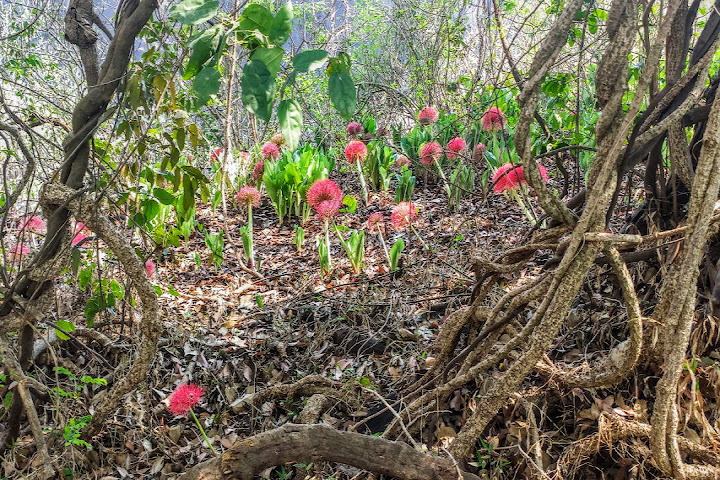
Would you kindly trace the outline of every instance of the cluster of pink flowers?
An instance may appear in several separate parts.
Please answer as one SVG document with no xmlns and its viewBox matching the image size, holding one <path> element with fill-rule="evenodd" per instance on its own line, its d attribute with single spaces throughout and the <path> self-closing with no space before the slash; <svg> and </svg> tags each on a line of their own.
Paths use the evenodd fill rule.
<svg viewBox="0 0 720 480">
<path fill-rule="evenodd" d="M 314 182 L 309 189 L 306 196 L 307 202 L 315 211 L 315 212 L 325 220 L 331 219 L 339 210 L 342 204 L 343 195 L 341 190 L 337 183 L 329 179 L 322 179 Z"/>
<path fill-rule="evenodd" d="M 199 402 L 204 393 L 203 389 L 199 386 L 191 383 L 187 384 L 181 384 L 172 392 L 168 398 L 168 408 L 173 415 L 179 416 L 183 416 L 190 412 Z"/>
<path fill-rule="evenodd" d="M 427 106 L 422 109 L 418 114 L 418 122 L 422 125 L 430 125 L 438 121 L 439 117 L 438 113 L 431 107 Z"/>
<path fill-rule="evenodd" d="M 257 184 L 262 179 L 264 172 L 265 166 L 265 162 L 263 159 L 259 159 L 256 163 L 253 168 L 252 178 Z"/>
<path fill-rule="evenodd" d="M 379 212 L 375 212 L 369 216 L 368 221 L 368 228 L 370 232 L 374 233 L 379 231 L 383 231 L 385 228 L 385 223 L 383 214 Z"/>
<path fill-rule="evenodd" d="M 348 162 L 353 163 L 358 161 L 363 162 L 367 156 L 367 148 L 365 144 L 361 141 L 357 140 L 351 140 L 348 144 L 345 151 L 345 156 Z"/>
<path fill-rule="evenodd" d="M 481 122 L 482 128 L 486 131 L 499 131 L 504 129 L 505 123 L 505 116 L 503 112 L 497 107 L 491 107 L 484 112 L 481 118 Z"/>
<path fill-rule="evenodd" d="M 237 193 L 237 197 L 239 202 L 242 207 L 246 207 L 251 206 L 255 208 L 259 206 L 261 197 L 260 193 L 257 188 L 250 186 L 245 186 Z"/>
<path fill-rule="evenodd" d="M 391 223 L 396 230 L 402 230 L 416 220 L 417 216 L 417 209 L 415 205 L 408 201 L 404 201 L 397 204 L 394 208 L 391 215 Z"/>
<path fill-rule="evenodd" d="M 19 224 L 19 229 L 24 232 L 26 231 L 32 233 L 36 234 L 41 233 L 45 228 L 45 223 L 40 217 L 35 215 L 25 217 Z"/>
<path fill-rule="evenodd" d="M 280 156 L 280 152 L 279 148 L 277 144 L 272 142 L 267 142 L 262 146 L 261 151 L 263 160 L 272 159 L 276 159 Z"/>
<path fill-rule="evenodd" d="M 30 249 L 26 246 L 22 244 L 18 244 L 14 249 L 10 251 L 10 257 L 13 259 L 17 259 L 17 260 L 21 259 L 24 255 L 26 255 L 30 253 Z"/>
<path fill-rule="evenodd" d="M 478 162 L 479 162 L 483 159 L 485 154 L 487 151 L 487 147 L 486 145 L 482 143 L 478 143 L 475 147 L 473 153 L 473 161 Z"/>
<path fill-rule="evenodd" d="M 285 140 L 284 136 L 280 133 L 279 133 L 272 136 L 270 142 L 274 143 L 276 146 L 281 147 L 285 145 Z"/>
<path fill-rule="evenodd" d="M 396 167 L 400 168 L 404 166 L 406 167 L 410 167 L 411 163 L 409 159 L 405 156 L 399 156 L 396 158 L 395 165 Z"/>
<path fill-rule="evenodd" d="M 452 160 L 463 151 L 466 147 L 466 143 L 464 139 L 460 137 L 455 137 L 448 142 L 447 149 L 447 159 Z"/>
<path fill-rule="evenodd" d="M 441 145 L 437 142 L 431 141 L 433 142 L 428 142 L 423 145 L 420 151 L 420 160 L 422 164 L 426 166 L 430 166 L 434 164 L 442 156 L 443 152 Z"/>
<path fill-rule="evenodd" d="M 90 231 L 85 226 L 83 222 L 76 222 L 75 228 L 73 232 L 73 237 L 71 242 L 72 246 L 76 246 L 82 243 L 86 239 L 88 238 Z"/>
<path fill-rule="evenodd" d="M 156 265 L 151 259 L 147 259 L 145 263 L 145 268 L 147 277 L 151 280 L 154 276 L 156 271 Z"/>
<path fill-rule="evenodd" d="M 523 171 L 523 167 L 520 165 L 515 165 L 511 163 L 507 163 L 498 168 L 498 169 L 493 176 L 493 191 L 498 194 L 507 191 L 514 190 L 522 186 L 527 184 Z M 543 180 L 546 181 L 550 178 L 545 167 L 540 164 L 537 164 Z"/>
<path fill-rule="evenodd" d="M 363 126 L 359 122 L 353 121 L 348 124 L 346 131 L 348 136 L 358 136 L 363 134 L 364 130 Z"/>
</svg>

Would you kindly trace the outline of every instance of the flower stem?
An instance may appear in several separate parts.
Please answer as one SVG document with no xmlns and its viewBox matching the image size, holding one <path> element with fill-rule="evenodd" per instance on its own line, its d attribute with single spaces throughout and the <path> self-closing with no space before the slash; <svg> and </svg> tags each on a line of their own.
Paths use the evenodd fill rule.
<svg viewBox="0 0 720 480">
<path fill-rule="evenodd" d="M 193 410 L 191 409 L 190 408 L 190 412 L 193 418 L 201 433 L 203 438 L 213 455 L 217 457 L 219 455 L 218 454 L 213 447 L 203 428 Z"/>
<path fill-rule="evenodd" d="M 248 202 L 248 219 L 249 241 L 249 262 L 251 268 L 255 268 L 254 255 L 253 227 L 252 208 L 252 204 Z"/>
<path fill-rule="evenodd" d="M 385 242 L 383 236 L 382 232 L 378 226 L 378 234 L 386 257 L 388 261 L 389 265 L 391 265 L 391 261 L 389 253 Z"/>
<path fill-rule="evenodd" d="M 411 223 L 409 223 L 409 225 L 411 229 L 414 234 L 418 239 L 420 241 L 424 248 L 430 252 L 433 252 L 433 249 L 428 246 Z"/>
<path fill-rule="evenodd" d="M 328 273 L 330 272 L 332 268 L 331 255 L 330 247 L 329 226 L 329 221 L 326 219 L 324 223 L 325 237 L 326 248 L 327 258 Z"/>
<path fill-rule="evenodd" d="M 360 161 L 356 160 L 355 162 L 358 172 L 360 180 L 364 201 L 366 206 L 369 205 L 369 193 L 367 187 L 362 170 L 362 166 Z"/>
<path fill-rule="evenodd" d="M 450 200 L 451 194 L 451 188 L 443 171 L 438 161 L 436 160 L 435 159 L 434 163 L 444 183 L 444 187 L 449 200 Z"/>
</svg>

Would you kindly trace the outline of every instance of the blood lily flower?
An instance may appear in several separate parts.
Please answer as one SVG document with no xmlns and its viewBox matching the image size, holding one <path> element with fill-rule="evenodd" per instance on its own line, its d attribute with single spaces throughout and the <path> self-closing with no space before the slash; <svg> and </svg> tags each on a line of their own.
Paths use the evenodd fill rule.
<svg viewBox="0 0 720 480">
<path fill-rule="evenodd" d="M 217 454 L 209 440 L 203 428 L 192 409 L 199 404 L 201 398 L 204 394 L 204 390 L 198 385 L 191 383 L 183 383 L 176 388 L 168 397 L 168 408 L 171 413 L 176 416 L 184 416 L 190 413 L 199 429 L 206 443 L 213 454 L 217 457 Z"/>
<path fill-rule="evenodd" d="M 252 176 L 255 183 L 259 185 L 263 177 L 265 167 L 265 163 L 263 159 L 261 159 L 254 164 Z"/>
<path fill-rule="evenodd" d="M 503 112 L 497 107 L 491 107 L 483 113 L 481 119 L 481 123 L 483 130 L 491 132 L 503 130 L 505 125 L 505 116 Z"/>
<path fill-rule="evenodd" d="M 448 142 L 447 149 L 447 159 L 452 160 L 463 151 L 466 147 L 466 143 L 464 139 L 460 137 L 455 137 Z"/>
<path fill-rule="evenodd" d="M 32 215 L 24 218 L 20 223 L 19 228 L 22 231 L 27 231 L 34 234 L 41 233 L 45 228 L 45 223 L 40 217 L 36 215 Z"/>
<path fill-rule="evenodd" d="M 421 148 L 420 153 L 420 160 L 422 164 L 426 166 L 430 166 L 434 164 L 442 156 L 443 150 L 441 146 L 438 142 L 426 142 Z"/>
<path fill-rule="evenodd" d="M 260 205 L 260 201 L 261 195 L 257 188 L 249 186 L 241 188 L 237 195 L 238 200 L 242 207 L 257 207 Z"/>
<path fill-rule="evenodd" d="M 145 268 L 147 277 L 151 280 L 154 276 L 156 271 L 156 265 L 151 259 L 147 259 L 145 263 Z"/>
<path fill-rule="evenodd" d="M 411 163 L 409 159 L 405 156 L 398 156 L 395 161 L 395 166 L 399 168 L 405 167 L 409 168 Z"/>
<path fill-rule="evenodd" d="M 72 246 L 77 246 L 81 244 L 84 240 L 88 238 L 89 230 L 85 226 L 83 222 L 77 222 L 73 234 L 73 238 L 71 242 Z"/>
<path fill-rule="evenodd" d="M 369 216 L 368 221 L 368 228 L 371 233 L 378 232 L 385 229 L 385 223 L 383 214 L 379 212 L 375 212 Z"/>
<path fill-rule="evenodd" d="M 352 136 L 356 136 L 360 135 L 364 133 L 364 129 L 362 125 L 358 122 L 354 121 L 349 123 L 346 129 L 346 131 L 347 135 Z"/>
<path fill-rule="evenodd" d="M 417 217 L 417 209 L 415 205 L 408 201 L 404 201 L 397 204 L 394 208 L 391 215 L 391 223 L 396 230 L 402 230 L 411 224 Z"/>
<path fill-rule="evenodd" d="M 479 162 L 483 159 L 485 154 L 487 151 L 487 147 L 486 145 L 482 143 L 478 143 L 475 147 L 473 151 L 473 161 L 475 162 Z"/>
<path fill-rule="evenodd" d="M 525 178 L 522 166 L 507 163 L 500 166 L 493 176 L 493 190 L 496 194 L 507 193 L 510 197 L 516 201 L 530 222 L 534 224 L 538 221 L 535 213 L 529 206 L 529 200 L 526 196 L 526 192 L 527 182 Z M 547 181 L 549 177 L 548 173 L 544 166 L 538 164 L 538 168 L 542 177 L 543 181 Z M 526 197 L 524 201 L 522 197 Z"/>
<path fill-rule="evenodd" d="M 21 259 L 24 255 L 26 255 L 30 253 L 30 248 L 22 244 L 18 244 L 16 247 L 9 252 L 12 259 L 17 259 L 17 260 Z"/>
<path fill-rule="evenodd" d="M 348 144 L 345 150 L 345 156 L 348 162 L 355 164 L 357 169 L 361 185 L 364 200 L 366 205 L 369 204 L 369 195 L 363 173 L 361 164 L 366 158 L 368 153 L 366 145 L 362 141 L 356 140 L 351 140 Z"/>
<path fill-rule="evenodd" d="M 427 106 L 422 109 L 418 114 L 418 122 L 422 125 L 430 125 L 436 122 L 439 117 L 437 112 L 431 107 Z"/>
<path fill-rule="evenodd" d="M 219 160 L 224 150 L 223 148 L 216 148 L 211 151 L 211 153 L 210 157 L 211 161 L 215 161 Z"/>
<path fill-rule="evenodd" d="M 285 145 L 285 139 L 283 135 L 284 134 L 279 133 L 272 136 L 270 142 L 274 143 L 276 146 L 281 147 Z"/>
<path fill-rule="evenodd" d="M 280 151 L 278 145 L 272 142 L 267 142 L 262 146 L 261 151 L 263 160 L 272 159 L 276 159 L 280 156 Z"/>
<path fill-rule="evenodd" d="M 332 265 L 329 232 L 329 222 L 337 213 L 342 203 L 343 194 L 337 183 L 329 179 L 322 179 L 314 182 L 309 189 L 306 195 L 307 202 L 323 220 L 324 228 L 324 243 L 318 239 L 318 243 L 321 271 L 324 275 L 331 271 Z"/>
</svg>

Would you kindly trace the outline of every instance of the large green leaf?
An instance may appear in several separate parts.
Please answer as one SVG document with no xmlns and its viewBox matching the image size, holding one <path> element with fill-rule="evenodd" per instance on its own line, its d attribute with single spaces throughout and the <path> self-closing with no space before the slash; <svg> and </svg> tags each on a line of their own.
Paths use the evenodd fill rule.
<svg viewBox="0 0 720 480">
<path fill-rule="evenodd" d="M 278 106 L 277 113 L 279 124 L 280 122 L 281 131 L 290 150 L 293 150 L 297 147 L 302 131 L 303 120 L 301 107 L 298 102 L 292 99 L 280 101 Z"/>
<path fill-rule="evenodd" d="M 224 29 L 222 25 L 218 25 L 200 33 L 191 41 L 190 45 L 193 49 L 183 75 L 183 79 L 187 80 L 192 78 L 203 69 L 211 58 L 213 57 L 220 46 L 224 35 Z"/>
<path fill-rule="evenodd" d="M 284 54 L 284 49 L 280 47 L 266 48 L 261 47 L 256 49 L 253 53 L 251 57 L 252 60 L 259 60 L 263 62 L 274 77 L 280 70 L 281 64 Z"/>
<path fill-rule="evenodd" d="M 188 25 L 196 25 L 206 21 L 214 17 L 217 13 L 219 6 L 219 0 L 184 0 L 170 8 L 170 16 L 179 22 Z"/>
<path fill-rule="evenodd" d="M 252 4 L 244 9 L 239 24 L 239 30 L 245 32 L 257 31 L 269 37 L 274 21 L 272 13 L 266 8 L 258 4 Z"/>
<path fill-rule="evenodd" d="M 197 94 L 198 100 L 198 105 L 205 105 L 209 100 L 211 96 L 218 93 L 220 86 L 221 73 L 213 66 L 207 66 L 195 77 L 193 84 L 193 88 Z"/>
<path fill-rule="evenodd" d="M 250 60 L 244 67 L 241 85 L 242 91 L 242 100 L 247 109 L 258 117 L 266 122 L 270 120 L 272 112 L 272 105 L 276 87 L 275 77 L 270 72 L 267 67 L 262 61 L 256 60 Z"/>
<path fill-rule="evenodd" d="M 328 89 L 330 98 L 333 105 L 343 117 L 350 118 L 355 112 L 357 104 L 356 93 L 356 89 L 352 79 L 346 71 L 335 71 L 329 76 Z"/>
<path fill-rule="evenodd" d="M 278 46 L 283 46 L 287 41 L 292 31 L 293 10 L 291 0 L 288 0 L 278 11 L 274 18 L 270 31 L 269 38 L 272 43 Z"/>
<path fill-rule="evenodd" d="M 327 59 L 328 53 L 324 50 L 307 50 L 297 54 L 293 60 L 293 64 L 296 70 L 303 73 L 322 67 Z"/>
</svg>

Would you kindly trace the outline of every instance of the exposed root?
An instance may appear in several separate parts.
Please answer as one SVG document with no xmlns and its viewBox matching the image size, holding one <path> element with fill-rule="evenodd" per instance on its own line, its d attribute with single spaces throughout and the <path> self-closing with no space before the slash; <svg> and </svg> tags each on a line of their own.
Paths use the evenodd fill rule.
<svg viewBox="0 0 720 480">
<path fill-rule="evenodd" d="M 268 401 L 276 399 L 302 396 L 309 397 L 319 394 L 336 400 L 350 403 L 357 407 L 344 389 L 344 385 L 338 382 L 333 381 L 320 375 L 311 375 L 291 384 L 285 384 L 273 386 L 255 393 L 244 396 L 234 402 L 231 406 L 236 410 L 241 409 L 243 404 L 254 407 L 259 406 Z"/>
</svg>

